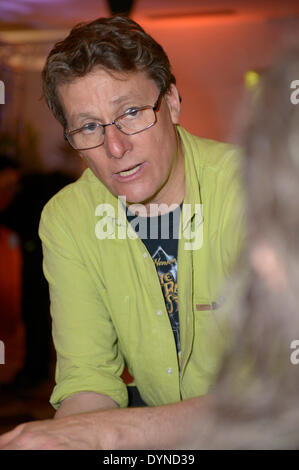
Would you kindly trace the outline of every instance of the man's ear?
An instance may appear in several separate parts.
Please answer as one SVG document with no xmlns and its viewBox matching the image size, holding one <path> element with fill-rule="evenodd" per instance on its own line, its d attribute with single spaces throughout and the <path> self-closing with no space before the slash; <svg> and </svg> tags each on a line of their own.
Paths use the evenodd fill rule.
<svg viewBox="0 0 299 470">
<path fill-rule="evenodd" d="M 170 113 L 172 121 L 175 125 L 179 123 L 180 111 L 180 98 L 179 93 L 177 87 L 173 84 L 170 85 L 170 89 L 165 95 L 165 99 L 167 103 Z"/>
</svg>

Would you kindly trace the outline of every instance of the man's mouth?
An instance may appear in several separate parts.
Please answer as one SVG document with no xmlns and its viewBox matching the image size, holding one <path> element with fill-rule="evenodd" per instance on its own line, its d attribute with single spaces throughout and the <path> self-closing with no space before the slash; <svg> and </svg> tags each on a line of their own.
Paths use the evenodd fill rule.
<svg viewBox="0 0 299 470">
<path fill-rule="evenodd" d="M 130 176 L 137 172 L 141 165 L 141 163 L 127 170 L 121 171 L 117 173 L 119 175 L 123 177 Z"/>
</svg>

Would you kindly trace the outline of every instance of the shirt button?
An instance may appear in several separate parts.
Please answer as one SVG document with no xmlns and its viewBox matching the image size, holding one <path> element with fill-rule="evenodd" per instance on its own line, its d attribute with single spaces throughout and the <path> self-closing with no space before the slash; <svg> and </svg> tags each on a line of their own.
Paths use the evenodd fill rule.
<svg viewBox="0 0 299 470">
<path fill-rule="evenodd" d="M 160 310 L 159 310 L 156 312 L 158 316 L 161 316 L 162 315 L 162 311 Z"/>
<path fill-rule="evenodd" d="M 167 370 L 167 374 L 170 374 L 168 375 L 172 374 L 172 368 L 168 368 Z"/>
<path fill-rule="evenodd" d="M 143 258 L 147 258 L 148 255 L 145 251 L 143 254 Z"/>
</svg>

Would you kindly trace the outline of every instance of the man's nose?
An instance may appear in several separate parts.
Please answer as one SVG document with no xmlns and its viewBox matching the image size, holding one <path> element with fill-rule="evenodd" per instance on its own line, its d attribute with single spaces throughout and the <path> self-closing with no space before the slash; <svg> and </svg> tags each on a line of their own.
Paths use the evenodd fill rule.
<svg viewBox="0 0 299 470">
<path fill-rule="evenodd" d="M 114 124 L 106 127 L 105 130 L 105 135 L 104 146 L 106 150 L 107 156 L 110 158 L 122 158 L 128 150 L 130 150 L 132 146 L 129 137 L 118 130 Z"/>
</svg>

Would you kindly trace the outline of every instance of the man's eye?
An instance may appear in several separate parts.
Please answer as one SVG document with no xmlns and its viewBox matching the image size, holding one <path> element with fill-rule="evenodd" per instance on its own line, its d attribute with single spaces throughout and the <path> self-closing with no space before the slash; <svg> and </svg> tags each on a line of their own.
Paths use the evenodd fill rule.
<svg viewBox="0 0 299 470">
<path fill-rule="evenodd" d="M 85 133 L 90 133 L 96 131 L 98 127 L 98 124 L 93 122 L 89 123 L 88 123 L 82 128 L 82 132 Z"/>
<path fill-rule="evenodd" d="M 131 108 L 127 110 L 125 114 L 126 116 L 131 117 L 136 117 L 138 115 L 139 109 L 137 108 Z"/>
</svg>

